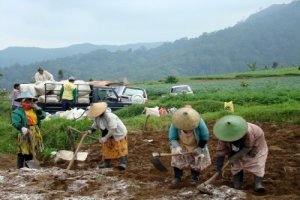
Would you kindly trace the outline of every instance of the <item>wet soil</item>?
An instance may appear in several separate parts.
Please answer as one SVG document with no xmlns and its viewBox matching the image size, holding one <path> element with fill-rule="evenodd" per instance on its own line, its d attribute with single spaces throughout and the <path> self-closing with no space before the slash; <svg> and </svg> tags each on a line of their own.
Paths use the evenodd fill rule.
<svg viewBox="0 0 300 200">
<path fill-rule="evenodd" d="M 211 177 L 215 172 L 215 153 L 217 140 L 212 135 L 209 144 L 209 148 L 213 163 L 209 168 L 202 172 L 200 182 L 196 184 L 192 183 L 189 169 L 184 170 L 184 175 L 183 182 L 175 187 L 170 184 L 173 177 L 173 172 L 170 166 L 170 157 L 159 158 L 163 164 L 168 170 L 167 172 L 161 172 L 154 168 L 150 161 L 152 157 L 152 152 L 169 152 L 168 136 L 168 132 L 149 132 L 140 132 L 130 133 L 128 137 L 129 141 L 129 152 L 128 169 L 125 171 L 120 171 L 116 168 L 108 169 L 100 169 L 99 166 L 102 162 L 101 151 L 101 145 L 94 143 L 88 146 L 86 145 L 81 149 L 89 151 L 88 159 L 84 162 L 76 162 L 71 171 L 65 170 L 68 163 L 45 163 L 42 170 L 33 171 L 15 170 L 15 155 L 0 154 L 0 195 L 9 199 L 41 199 L 235 199 L 244 199 L 243 194 L 229 188 L 232 187 L 232 177 L 228 166 L 225 170 L 223 179 L 219 179 L 212 182 L 214 195 L 201 194 L 196 188 L 197 185 Z M 247 198 L 256 199 L 300 199 L 300 126 L 287 124 L 281 125 L 270 124 L 264 123 L 260 124 L 256 123 L 264 130 L 269 149 L 269 153 L 266 166 L 266 172 L 264 180 L 264 185 L 267 190 L 265 194 L 256 194 L 253 190 L 253 176 L 246 172 L 244 181 Z M 35 186 L 34 194 L 28 192 L 26 185 Z M 16 193 L 12 196 L 9 196 L 12 190 Z M 212 124 L 208 124 L 210 130 L 212 130 Z M 118 163 L 116 161 L 112 163 L 116 167 Z"/>
</svg>

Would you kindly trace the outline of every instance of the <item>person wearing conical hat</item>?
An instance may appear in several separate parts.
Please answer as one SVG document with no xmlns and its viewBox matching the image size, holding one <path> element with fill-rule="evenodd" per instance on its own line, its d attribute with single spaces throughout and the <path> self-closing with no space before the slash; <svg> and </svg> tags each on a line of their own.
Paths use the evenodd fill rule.
<svg viewBox="0 0 300 200">
<path fill-rule="evenodd" d="M 20 102 L 20 107 L 16 108 L 12 113 L 12 124 L 19 132 L 18 137 L 18 141 L 17 168 L 27 167 L 25 161 L 33 159 L 33 153 L 37 153 L 42 152 L 44 148 L 42 135 L 40 129 L 41 124 L 41 120 L 45 118 L 45 112 L 39 107 L 35 104 L 36 98 L 32 96 L 29 92 L 23 92 L 14 100 Z"/>
<path fill-rule="evenodd" d="M 218 120 L 215 124 L 213 130 L 215 136 L 219 139 L 217 147 L 217 170 L 220 175 L 223 165 L 226 154 L 229 158 L 229 160 L 232 164 L 231 169 L 233 176 L 233 180 L 234 188 L 239 189 L 243 189 L 243 178 L 244 170 L 251 172 L 254 176 L 254 190 L 257 192 L 264 192 L 265 190 L 262 184 L 262 180 L 265 172 L 265 165 L 268 153 L 268 149 L 263 130 L 259 126 L 245 121 L 242 117 L 235 115 L 227 115 Z"/>
<path fill-rule="evenodd" d="M 183 171 L 184 168 L 190 168 L 191 171 L 192 181 L 196 183 L 199 180 L 200 172 L 205 169 L 211 164 L 211 160 L 207 146 L 207 143 L 209 139 L 209 132 L 207 127 L 203 119 L 201 118 L 199 113 L 190 106 L 186 106 L 186 107 L 178 109 L 172 116 L 172 123 L 169 129 L 169 137 L 171 148 L 171 152 L 179 155 L 172 156 L 171 162 L 174 172 L 174 179 L 171 184 L 177 184 L 182 181 Z"/>
<path fill-rule="evenodd" d="M 102 146 L 102 155 L 104 159 L 104 164 L 100 167 L 107 168 L 111 168 L 111 161 L 114 159 L 119 159 L 118 170 L 125 170 L 127 167 L 128 151 L 127 132 L 127 128 L 123 123 L 118 116 L 111 112 L 110 108 L 107 107 L 107 103 L 103 102 L 95 103 L 91 105 L 88 111 L 87 115 L 89 118 L 95 120 L 91 127 L 86 133 L 91 133 L 97 130 L 102 130 L 102 136 L 101 140 Z"/>
</svg>

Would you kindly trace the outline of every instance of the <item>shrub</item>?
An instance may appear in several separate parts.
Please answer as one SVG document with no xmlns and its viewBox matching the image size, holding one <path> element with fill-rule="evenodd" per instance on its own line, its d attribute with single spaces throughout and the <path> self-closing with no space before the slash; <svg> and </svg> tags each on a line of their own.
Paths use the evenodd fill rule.
<svg viewBox="0 0 300 200">
<path fill-rule="evenodd" d="M 168 76 L 165 81 L 165 83 L 177 83 L 178 82 L 178 78 L 177 78 L 174 76 Z"/>
<path fill-rule="evenodd" d="M 248 87 L 250 84 L 244 81 L 243 81 L 240 83 L 241 87 Z"/>
</svg>

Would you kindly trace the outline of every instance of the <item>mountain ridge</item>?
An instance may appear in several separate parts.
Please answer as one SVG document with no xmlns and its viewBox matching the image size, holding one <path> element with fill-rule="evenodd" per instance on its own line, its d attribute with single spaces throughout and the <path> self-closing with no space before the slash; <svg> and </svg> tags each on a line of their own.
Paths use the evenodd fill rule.
<svg viewBox="0 0 300 200">
<path fill-rule="evenodd" d="M 18 46 L 14 47 L 10 47 L 0 50 L 0 68 L 8 67 L 12 65 L 17 63 L 21 65 L 24 65 L 32 63 L 40 62 L 53 59 L 61 58 L 78 54 L 87 53 L 91 52 L 98 49 L 104 49 L 113 52 L 120 50 L 137 49 L 143 47 L 147 49 L 154 48 L 161 45 L 164 42 L 156 42 L 150 43 L 143 42 L 139 43 L 136 43 L 120 45 L 99 45 L 88 43 L 84 43 L 71 45 L 66 47 L 49 48 L 31 47 L 22 47 Z"/>
<path fill-rule="evenodd" d="M 172 42 L 166 42 L 155 48 L 148 49 L 144 48 L 139 48 L 134 50 L 130 49 L 123 51 L 110 52 L 106 50 L 95 50 L 86 54 L 75 55 L 67 57 L 23 66 L 17 65 L 4 69 L 3 78 L 9 82 L 16 80 L 24 81 L 34 74 L 38 65 L 44 66 L 47 70 L 52 72 L 55 76 L 59 69 L 63 69 L 65 77 L 74 74 L 77 78 L 87 80 L 91 79 L 98 80 L 119 80 L 125 77 L 130 81 L 141 81 L 155 79 L 155 80 L 162 79 L 170 75 L 179 76 L 189 76 L 240 72 L 249 70 L 247 65 L 251 64 L 255 64 L 258 70 L 266 66 L 270 67 L 275 62 L 285 66 L 290 66 L 300 64 L 300 1 L 295 1 L 289 4 L 276 5 L 260 11 L 234 26 L 210 33 L 205 33 L 195 38 L 182 38 Z M 32 75 L 18 75 L 15 68 L 21 68 Z"/>
</svg>

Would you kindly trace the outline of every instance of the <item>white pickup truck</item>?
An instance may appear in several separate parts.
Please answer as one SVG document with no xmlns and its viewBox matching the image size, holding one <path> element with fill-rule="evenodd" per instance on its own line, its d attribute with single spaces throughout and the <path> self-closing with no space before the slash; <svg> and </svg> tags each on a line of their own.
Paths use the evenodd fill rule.
<svg viewBox="0 0 300 200">
<path fill-rule="evenodd" d="M 77 86 L 78 95 L 74 102 L 73 107 L 85 109 L 92 103 L 99 102 L 107 102 L 108 106 L 113 110 L 128 106 L 132 104 L 143 104 L 147 99 L 147 95 L 145 89 L 137 87 L 126 86 L 122 85 L 114 86 L 106 86 L 96 85 L 86 82 L 75 82 L 76 88 Z M 61 101 L 59 97 L 61 86 L 62 88 L 63 83 L 59 82 L 44 82 L 46 83 L 41 83 L 38 88 L 36 84 L 21 84 L 21 90 L 28 90 L 32 95 L 37 97 L 38 101 L 38 105 L 43 108 L 43 110 L 50 113 L 54 113 L 63 110 Z M 39 96 L 37 93 L 38 90 Z"/>
</svg>

